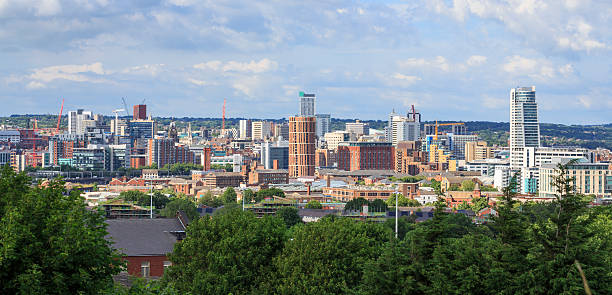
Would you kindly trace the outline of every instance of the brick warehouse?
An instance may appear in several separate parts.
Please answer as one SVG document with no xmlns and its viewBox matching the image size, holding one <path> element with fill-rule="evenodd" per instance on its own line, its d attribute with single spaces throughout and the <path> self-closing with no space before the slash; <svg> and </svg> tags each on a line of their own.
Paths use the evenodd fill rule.
<svg viewBox="0 0 612 295">
<path fill-rule="evenodd" d="M 347 171 L 364 170 L 394 170 L 394 148 L 391 143 L 383 142 L 344 142 L 339 144 L 338 149 L 338 169 Z"/>
</svg>

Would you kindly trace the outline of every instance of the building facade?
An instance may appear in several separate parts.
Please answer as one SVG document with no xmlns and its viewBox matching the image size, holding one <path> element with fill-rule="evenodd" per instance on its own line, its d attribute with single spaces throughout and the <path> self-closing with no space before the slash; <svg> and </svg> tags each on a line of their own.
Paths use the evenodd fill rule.
<svg viewBox="0 0 612 295">
<path fill-rule="evenodd" d="M 307 94 L 302 91 L 299 93 L 300 113 L 300 117 L 313 117 L 315 114 L 315 103 L 316 95 L 314 94 Z"/>
<path fill-rule="evenodd" d="M 329 114 L 316 114 L 316 134 L 317 138 L 322 138 L 325 134 L 330 132 L 331 119 L 331 115 Z"/>
<path fill-rule="evenodd" d="M 350 171 L 361 170 L 392 170 L 395 168 L 394 161 L 394 148 L 391 143 L 381 142 L 342 142 L 338 147 L 338 169 Z"/>
<path fill-rule="evenodd" d="M 289 177 L 314 176 L 315 170 L 315 159 L 316 141 L 315 137 L 316 121 L 316 117 L 291 117 L 289 120 Z"/>
<path fill-rule="evenodd" d="M 369 135 L 369 125 L 358 120 L 355 121 L 357 122 L 350 122 L 345 124 L 345 129 L 347 132 L 355 134 L 357 136 L 365 135 Z"/>
<path fill-rule="evenodd" d="M 140 105 L 134 105 L 133 108 L 133 119 L 136 120 L 146 120 L 147 118 L 147 114 L 146 105 L 142 104 Z"/>
<path fill-rule="evenodd" d="M 540 132 L 538 116 L 538 109 L 535 97 L 536 93 L 535 86 L 530 87 L 520 87 L 511 89 L 510 96 L 510 165 L 512 169 L 518 169 L 524 165 L 523 160 L 524 149 L 528 147 L 536 148 L 540 147 Z"/>
<path fill-rule="evenodd" d="M 486 141 L 471 141 L 465 143 L 465 159 L 467 163 L 471 162 L 488 159 L 490 158 L 494 158 L 494 153 L 492 148 L 488 146 Z"/>
<path fill-rule="evenodd" d="M 568 177 L 572 177 L 572 184 L 577 194 L 594 195 L 598 197 L 612 197 L 612 164 L 608 163 L 590 163 L 581 161 L 568 165 Z M 539 197 L 552 197 L 557 194 L 557 190 L 553 184 L 554 177 L 558 175 L 557 165 L 553 163 L 543 165 L 539 169 L 539 175 L 540 179 L 539 186 Z"/>
<path fill-rule="evenodd" d="M 266 142 L 262 143 L 261 152 L 261 162 L 265 169 L 288 169 L 289 165 L 289 141 L 277 141 L 275 142 Z"/>
<path fill-rule="evenodd" d="M 248 120 L 240 120 L 239 123 L 239 137 L 242 139 L 252 138 L 252 121 L 247 119 Z"/>
</svg>

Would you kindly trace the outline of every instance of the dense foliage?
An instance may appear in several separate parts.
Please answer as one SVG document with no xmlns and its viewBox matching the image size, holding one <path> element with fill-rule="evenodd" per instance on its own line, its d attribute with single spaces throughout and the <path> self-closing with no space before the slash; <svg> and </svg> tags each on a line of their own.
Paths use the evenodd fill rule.
<svg viewBox="0 0 612 295">
<path fill-rule="evenodd" d="M 383 200 L 379 199 L 373 200 L 374 201 L 369 201 L 365 199 L 360 197 L 361 198 L 356 198 L 350 201 L 345 204 L 344 211 L 358 211 L 363 212 L 363 206 L 368 205 L 368 212 L 386 212 L 388 208 L 387 204 Z"/>
<path fill-rule="evenodd" d="M 183 211 L 188 216 L 191 221 L 199 217 L 199 213 L 197 212 L 197 208 L 195 204 L 191 201 L 187 199 L 179 198 L 175 198 L 169 202 L 165 207 L 165 208 L 160 211 L 160 215 L 164 217 L 171 218 L 176 216 L 177 211 Z"/>
<path fill-rule="evenodd" d="M 30 186 L 30 179 L 23 174 L 17 174 L 6 165 L 0 173 L 0 289 L 2 294 L 94 294 L 113 285 L 111 275 L 118 273 L 122 264 L 116 251 L 111 250 L 110 243 L 103 238 L 107 233 L 102 213 L 85 209 L 85 203 L 76 190 L 67 196 L 63 182 L 54 180 L 44 187 Z"/>
</svg>

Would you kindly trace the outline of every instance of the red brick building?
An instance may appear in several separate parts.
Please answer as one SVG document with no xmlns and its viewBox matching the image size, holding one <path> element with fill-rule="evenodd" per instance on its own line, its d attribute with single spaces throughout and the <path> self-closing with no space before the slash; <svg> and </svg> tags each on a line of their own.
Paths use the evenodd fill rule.
<svg viewBox="0 0 612 295">
<path fill-rule="evenodd" d="M 134 105 L 133 108 L 133 119 L 136 120 L 146 120 L 147 118 L 146 109 L 146 105 Z"/>
<path fill-rule="evenodd" d="M 187 221 L 182 218 L 156 218 L 152 219 L 142 218 L 137 219 L 108 219 L 105 221 L 108 225 L 107 230 L 108 232 L 107 239 L 113 242 L 113 248 L 117 249 L 124 254 L 123 258 L 127 263 L 127 274 L 139 277 L 161 277 L 167 267 L 171 266 L 171 263 L 167 257 L 167 254 L 173 252 L 174 244 L 185 238 L 185 229 Z"/>
<path fill-rule="evenodd" d="M 391 143 L 383 142 L 344 142 L 339 144 L 337 154 L 338 152 L 338 169 L 350 171 L 361 170 L 394 170 L 394 148 Z"/>
<path fill-rule="evenodd" d="M 315 159 L 316 141 L 315 139 L 316 117 L 290 117 L 289 120 L 289 174 L 290 177 L 314 176 L 315 172 Z"/>
</svg>

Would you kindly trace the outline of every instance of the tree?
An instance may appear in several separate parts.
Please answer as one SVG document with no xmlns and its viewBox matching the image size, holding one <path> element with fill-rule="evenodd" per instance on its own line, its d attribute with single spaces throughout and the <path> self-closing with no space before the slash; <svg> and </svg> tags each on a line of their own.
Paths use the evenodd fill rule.
<svg viewBox="0 0 612 295">
<path fill-rule="evenodd" d="M 283 198 L 285 197 L 284 191 L 282 189 L 274 188 L 270 188 L 266 189 L 262 189 L 257 192 L 257 196 L 255 200 L 256 202 L 260 202 L 266 198 L 275 196 Z"/>
<path fill-rule="evenodd" d="M 207 191 L 200 199 L 198 202 L 200 205 L 204 205 L 210 207 L 215 207 L 213 208 L 219 207 L 223 205 L 223 201 L 218 197 L 213 196 L 213 195 L 211 191 Z"/>
<path fill-rule="evenodd" d="M 275 294 L 356 294 L 360 287 L 359 283 L 362 279 L 366 262 L 377 257 L 383 244 L 390 238 L 391 233 L 379 224 L 375 224 L 359 222 L 347 218 L 327 217 L 315 222 L 296 227 L 291 239 L 286 242 L 283 251 L 275 261 L 275 265 L 278 270 Z"/>
<path fill-rule="evenodd" d="M 363 209 L 363 206 L 368 205 L 369 205 L 369 202 L 364 198 L 358 197 L 360 198 L 355 198 L 346 203 L 344 207 L 344 211 L 360 211 L 360 213 Z"/>
<path fill-rule="evenodd" d="M 256 195 L 251 189 L 247 189 L 242 192 L 242 196 L 244 199 L 245 203 L 250 203 L 256 200 Z"/>
<path fill-rule="evenodd" d="M 74 191 L 67 195 L 62 181 L 52 180 L 45 187 L 39 186 L 29 187 L 31 180 L 24 173 L 16 174 L 10 167 L 6 166 L 0 172 L 0 289 L 6 294 L 63 294 L 80 293 L 93 294 L 113 286 L 112 275 L 118 273 L 123 265 L 119 253 L 112 249 L 112 243 L 104 238 L 107 234 L 104 218 L 101 212 L 88 210 L 78 191 Z"/>
<path fill-rule="evenodd" d="M 386 201 L 387 206 L 390 207 L 395 207 L 396 205 L 396 197 L 398 197 L 398 206 L 403 207 L 418 207 L 422 206 L 418 201 L 404 197 L 402 194 L 392 194 Z"/>
<path fill-rule="evenodd" d="M 199 213 L 197 212 L 197 208 L 195 204 L 189 200 L 180 198 L 175 198 L 166 204 L 165 208 L 161 210 L 160 215 L 167 218 L 171 218 L 176 216 L 176 212 L 180 210 L 184 212 L 189 218 L 191 220 L 197 219 L 199 217 Z"/>
<path fill-rule="evenodd" d="M 291 227 L 296 224 L 298 224 L 302 222 L 302 220 L 298 213 L 298 209 L 294 207 L 284 207 L 276 211 L 276 216 L 282 219 L 287 226 L 287 227 Z"/>
<path fill-rule="evenodd" d="M 460 189 L 463 191 L 473 191 L 475 187 L 475 183 L 471 180 L 465 180 L 461 182 Z"/>
<path fill-rule="evenodd" d="M 223 194 L 222 194 L 221 198 L 224 204 L 236 203 L 237 201 L 237 195 L 233 187 L 227 187 Z"/>
<path fill-rule="evenodd" d="M 319 202 L 315 200 L 312 200 L 308 202 L 305 207 L 307 209 L 322 209 L 322 204 Z"/>
<path fill-rule="evenodd" d="M 275 277 L 272 265 L 274 259 L 282 249 L 286 227 L 280 218 L 272 217 L 257 218 L 250 212 L 245 212 L 238 208 L 212 218 L 201 218 L 189 225 L 186 238 L 175 246 L 174 252 L 168 256 L 173 264 L 165 274 L 162 280 L 163 285 L 172 287 L 180 294 L 259 294 L 270 291 L 265 289 L 267 282 Z"/>
</svg>

